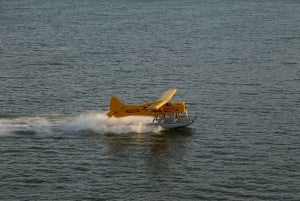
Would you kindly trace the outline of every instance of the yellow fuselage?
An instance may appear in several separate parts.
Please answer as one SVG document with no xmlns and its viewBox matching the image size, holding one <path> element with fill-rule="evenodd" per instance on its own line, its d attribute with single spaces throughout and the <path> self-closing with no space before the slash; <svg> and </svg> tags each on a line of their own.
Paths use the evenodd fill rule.
<svg viewBox="0 0 300 201">
<path fill-rule="evenodd" d="M 151 103 L 147 103 L 139 105 L 126 105 L 121 102 L 115 97 L 113 97 L 111 101 L 110 110 L 107 114 L 109 117 L 113 116 L 119 118 L 119 117 L 134 116 L 132 115 L 148 116 L 169 115 L 186 112 L 186 109 L 185 102 L 181 102 L 167 103 L 157 110 L 151 110 L 147 109 Z"/>
</svg>

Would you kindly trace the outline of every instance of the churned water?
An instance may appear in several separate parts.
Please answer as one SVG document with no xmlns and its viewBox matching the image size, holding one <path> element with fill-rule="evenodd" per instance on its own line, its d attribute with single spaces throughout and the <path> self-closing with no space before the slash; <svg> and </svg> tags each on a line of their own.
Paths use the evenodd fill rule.
<svg viewBox="0 0 300 201">
<path fill-rule="evenodd" d="M 0 5 L 0 200 L 300 200 L 300 18 L 300 2 L 293 0 L 256 0 L 252 1 L 234 0 L 163 0 L 87 1 L 1 0 Z M 117 95 L 127 103 L 140 103 L 157 98 L 164 90 L 175 87 L 179 90 L 173 100 L 185 100 L 192 114 L 198 114 L 198 120 L 189 127 L 175 130 L 164 130 L 147 126 L 148 118 L 107 119 L 106 115 L 111 95 Z"/>
</svg>

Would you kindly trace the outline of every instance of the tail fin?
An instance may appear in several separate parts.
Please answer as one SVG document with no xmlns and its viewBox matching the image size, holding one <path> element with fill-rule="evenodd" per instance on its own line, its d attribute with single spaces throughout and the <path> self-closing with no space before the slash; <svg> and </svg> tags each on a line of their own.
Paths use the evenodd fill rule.
<svg viewBox="0 0 300 201">
<path fill-rule="evenodd" d="M 120 108 L 125 105 L 118 97 L 114 96 L 112 96 L 110 102 L 110 110 L 107 114 L 107 116 L 112 117 L 116 111 Z"/>
</svg>

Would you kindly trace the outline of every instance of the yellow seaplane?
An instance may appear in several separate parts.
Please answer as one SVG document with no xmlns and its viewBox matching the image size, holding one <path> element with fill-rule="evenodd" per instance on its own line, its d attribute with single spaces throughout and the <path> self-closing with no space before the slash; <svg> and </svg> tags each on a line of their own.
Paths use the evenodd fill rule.
<svg viewBox="0 0 300 201">
<path fill-rule="evenodd" d="M 151 124 L 155 126 L 160 126 L 164 128 L 174 128 L 187 126 L 191 124 L 196 120 L 197 116 L 193 117 L 189 117 L 187 111 L 186 107 L 185 102 L 175 102 L 171 103 L 170 101 L 178 90 L 174 88 L 166 91 L 162 93 L 160 97 L 156 100 L 143 103 L 145 104 L 134 105 L 130 105 L 124 104 L 117 96 L 112 96 L 110 102 L 110 110 L 107 114 L 108 117 L 114 117 L 118 118 L 130 116 L 151 116 L 154 118 Z"/>
</svg>

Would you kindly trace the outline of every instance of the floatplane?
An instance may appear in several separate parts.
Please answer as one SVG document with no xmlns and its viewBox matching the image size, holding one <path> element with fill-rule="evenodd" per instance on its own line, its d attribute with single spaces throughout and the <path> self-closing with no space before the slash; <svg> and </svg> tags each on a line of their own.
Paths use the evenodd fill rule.
<svg viewBox="0 0 300 201">
<path fill-rule="evenodd" d="M 170 101 L 178 90 L 174 88 L 166 91 L 161 94 L 161 95 L 157 100 L 145 102 L 145 103 L 137 105 L 127 105 L 116 96 L 112 96 L 110 102 L 110 109 L 106 116 L 110 117 L 114 117 L 119 118 L 130 116 L 153 116 L 153 122 L 149 124 L 155 126 L 160 126 L 167 129 L 172 128 L 184 127 L 190 125 L 196 120 L 197 116 L 191 117 L 188 114 L 185 102 L 170 102 Z"/>
</svg>

